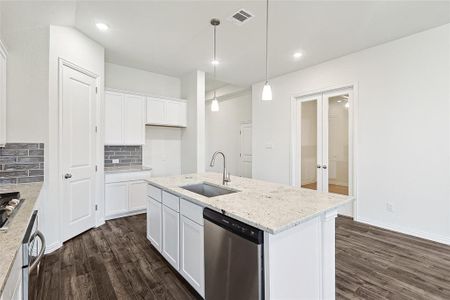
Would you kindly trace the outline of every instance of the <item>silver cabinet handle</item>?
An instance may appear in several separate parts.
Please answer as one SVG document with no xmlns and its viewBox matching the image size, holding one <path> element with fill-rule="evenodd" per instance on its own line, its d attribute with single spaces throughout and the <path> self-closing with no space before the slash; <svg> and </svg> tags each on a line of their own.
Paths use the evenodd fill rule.
<svg viewBox="0 0 450 300">
<path fill-rule="evenodd" d="M 34 238 L 38 237 L 41 241 L 41 247 L 40 251 L 38 255 L 29 268 L 29 273 L 30 273 L 34 270 L 41 260 L 45 252 L 46 246 L 44 235 L 39 231 L 37 229 L 30 240 L 34 240 Z"/>
<path fill-rule="evenodd" d="M 64 177 L 65 179 L 69 179 L 72 178 L 72 174 L 68 173 L 66 173 Z"/>
<path fill-rule="evenodd" d="M 325 165 L 322 166 L 323 169 L 327 169 L 327 166 Z"/>
<path fill-rule="evenodd" d="M 322 167 L 319 165 L 317 165 L 317 169 L 320 169 Z"/>
</svg>

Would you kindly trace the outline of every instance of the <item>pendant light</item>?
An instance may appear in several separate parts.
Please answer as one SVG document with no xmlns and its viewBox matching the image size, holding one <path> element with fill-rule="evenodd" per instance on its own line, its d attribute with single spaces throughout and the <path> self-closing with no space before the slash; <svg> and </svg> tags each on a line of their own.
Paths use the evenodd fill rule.
<svg viewBox="0 0 450 300">
<path fill-rule="evenodd" d="M 268 37 L 269 17 L 269 0 L 266 0 L 266 36 L 265 55 L 266 55 L 265 60 L 265 64 L 266 80 L 263 88 L 262 95 L 262 100 L 265 101 L 271 101 L 272 99 L 272 90 L 269 84 L 268 79 Z"/>
<path fill-rule="evenodd" d="M 220 26 L 220 21 L 221 20 L 213 18 L 215 19 L 211 19 L 210 23 L 214 28 L 214 35 L 213 39 L 214 39 L 213 59 L 211 63 L 213 64 L 214 76 L 214 82 L 216 79 L 216 67 L 219 63 L 216 56 L 216 28 L 219 24 Z M 216 112 L 220 110 L 219 103 L 216 96 L 216 88 L 214 88 L 214 97 L 211 103 L 211 110 L 212 112 Z"/>
</svg>

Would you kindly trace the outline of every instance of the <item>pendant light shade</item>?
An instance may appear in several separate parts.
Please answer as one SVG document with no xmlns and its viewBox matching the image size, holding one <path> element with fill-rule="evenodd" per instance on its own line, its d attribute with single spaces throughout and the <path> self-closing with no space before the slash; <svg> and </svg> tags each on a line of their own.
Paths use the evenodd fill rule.
<svg viewBox="0 0 450 300">
<path fill-rule="evenodd" d="M 216 112 L 220 110 L 219 103 L 217 99 L 218 98 L 214 98 L 211 103 L 211 110 L 212 112 Z"/>
<path fill-rule="evenodd" d="M 216 80 L 216 67 L 219 63 L 216 56 L 216 28 L 219 24 L 220 26 L 220 21 L 221 20 L 213 18 L 215 19 L 211 19 L 210 24 L 214 27 L 213 44 L 213 60 L 212 60 L 214 76 L 214 80 Z M 216 89 L 214 89 L 214 97 L 211 103 L 211 111 L 213 112 L 217 112 L 220 110 L 219 103 L 216 96 Z"/>
<path fill-rule="evenodd" d="M 262 95 L 262 100 L 265 101 L 271 101 L 272 99 L 272 91 L 271 87 L 268 82 L 266 82 L 263 88 Z"/>
<path fill-rule="evenodd" d="M 271 101 L 272 99 L 272 91 L 271 87 L 268 82 L 268 40 L 269 34 L 268 36 L 269 18 L 269 0 L 266 0 L 266 34 L 265 55 L 265 72 L 266 80 L 263 89 L 262 94 L 262 98 L 260 98 L 264 101 Z"/>
</svg>

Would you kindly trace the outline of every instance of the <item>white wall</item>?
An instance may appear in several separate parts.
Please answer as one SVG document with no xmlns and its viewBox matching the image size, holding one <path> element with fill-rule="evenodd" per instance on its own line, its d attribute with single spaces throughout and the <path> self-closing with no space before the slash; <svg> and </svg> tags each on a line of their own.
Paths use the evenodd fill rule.
<svg viewBox="0 0 450 300">
<path fill-rule="evenodd" d="M 7 72 L 7 142 L 47 142 L 48 116 L 48 74 L 49 30 L 48 26 L 24 24 L 18 18 L 25 18 L 20 11 L 25 7 L 11 3 L 2 3 L 3 11 L 1 18 L 2 30 L 2 39 L 8 51 Z"/>
<path fill-rule="evenodd" d="M 115 89 L 134 92 L 138 92 L 147 95 L 180 98 L 181 92 L 181 79 L 137 69 L 109 63 L 105 63 L 105 87 Z M 157 176 L 176 175 L 181 173 L 181 133 L 182 129 L 176 128 L 146 126 L 146 140 L 143 146 L 143 164 L 152 168 L 152 175 Z"/>
<path fill-rule="evenodd" d="M 49 145 L 46 149 L 49 159 L 46 159 L 46 178 L 48 186 L 48 197 L 47 201 L 44 205 L 45 221 L 47 230 L 45 234 L 49 250 L 53 250 L 62 244 L 60 227 L 61 223 L 61 202 L 59 186 L 60 177 L 58 175 L 59 168 L 58 159 L 58 127 L 59 113 L 58 96 L 59 58 L 66 60 L 99 76 L 99 94 L 100 102 L 97 108 L 98 116 L 98 121 L 102 129 L 104 122 L 103 118 L 104 112 L 104 48 L 75 29 L 70 27 L 54 26 L 50 26 L 49 55 L 49 79 L 48 83 L 49 99 Z M 97 151 L 99 170 L 97 173 L 99 186 L 96 186 L 99 211 L 103 211 L 103 192 L 104 188 L 103 177 L 104 179 L 103 167 L 104 155 L 102 130 L 100 130 Z"/>
<path fill-rule="evenodd" d="M 181 80 L 178 78 L 159 74 L 137 69 L 110 63 L 105 63 L 105 86 L 108 88 L 138 92 L 145 94 L 159 96 L 180 98 L 180 90 Z"/>
<path fill-rule="evenodd" d="M 213 153 L 218 150 L 222 151 L 226 155 L 228 171 L 233 175 L 241 175 L 239 166 L 240 158 L 240 125 L 243 123 L 251 123 L 251 103 L 252 105 L 251 92 L 225 101 L 220 101 L 220 110 L 217 112 L 211 112 L 211 101 L 207 101 L 205 110 L 206 120 L 206 153 L 205 162 L 207 171 L 214 171 L 221 172 L 223 167 L 221 158 L 217 160 L 214 167 L 210 169 L 209 164 Z"/>
<path fill-rule="evenodd" d="M 146 126 L 146 143 L 143 148 L 143 164 L 152 167 L 152 176 L 164 176 L 177 175 L 181 174 L 181 134 L 183 129 L 166 127 L 150 126 Z"/>
<path fill-rule="evenodd" d="M 202 71 L 194 71 L 183 76 L 181 82 L 181 94 L 182 98 L 187 99 L 187 128 L 183 129 L 182 133 L 181 152 L 181 174 L 190 173 L 205 172 L 205 86 L 205 73 Z"/>
<path fill-rule="evenodd" d="M 273 90 L 274 100 L 270 102 L 261 102 L 260 98 L 263 82 L 253 85 L 253 177 L 288 184 L 290 180 L 290 105 L 291 97 L 307 91 L 315 91 L 342 84 L 357 83 L 356 95 L 358 99 L 357 118 L 357 219 L 362 221 L 450 244 L 450 117 L 450 24 L 443 26 L 375 47 L 296 72 L 269 80 Z M 392 203 L 394 212 L 387 211 L 386 202 Z"/>
</svg>

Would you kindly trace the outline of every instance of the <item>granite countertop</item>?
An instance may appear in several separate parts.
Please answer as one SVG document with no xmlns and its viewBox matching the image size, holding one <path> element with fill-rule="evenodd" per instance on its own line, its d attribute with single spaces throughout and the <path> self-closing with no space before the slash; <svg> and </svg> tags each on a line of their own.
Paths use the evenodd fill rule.
<svg viewBox="0 0 450 300">
<path fill-rule="evenodd" d="M 148 182 L 172 193 L 198 204 L 205 206 L 272 234 L 281 232 L 316 216 L 353 201 L 354 197 L 322 192 L 252 179 L 232 176 L 231 181 L 227 187 L 238 190 L 239 192 L 210 198 L 179 188 L 185 185 L 207 182 L 217 185 L 222 185 L 222 174 L 216 173 L 203 173 L 201 174 L 190 174 L 178 176 L 147 178 Z"/>
<path fill-rule="evenodd" d="M 0 185 L 0 193 L 17 191 L 20 192 L 21 198 L 25 199 L 21 206 L 12 220 L 9 224 L 7 232 L 0 232 L 0 295 L 3 291 L 3 289 L 16 256 L 16 254 L 20 246 L 34 208 L 37 199 L 41 190 L 43 183 L 39 182 L 40 183 L 32 183 L 12 185 Z"/>
<path fill-rule="evenodd" d="M 105 167 L 104 170 L 105 174 L 125 173 L 128 172 L 135 172 L 150 171 L 153 169 L 152 168 L 145 166 L 139 165 L 136 165 L 132 166 L 125 166 L 109 167 Z"/>
</svg>

